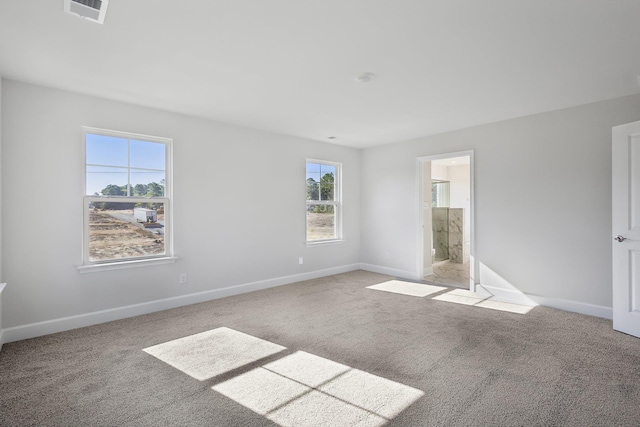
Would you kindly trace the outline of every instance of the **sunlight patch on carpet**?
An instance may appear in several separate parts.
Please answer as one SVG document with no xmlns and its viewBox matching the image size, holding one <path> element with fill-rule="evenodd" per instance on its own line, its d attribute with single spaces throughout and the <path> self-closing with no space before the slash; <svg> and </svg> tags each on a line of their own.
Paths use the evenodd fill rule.
<svg viewBox="0 0 640 427">
<path fill-rule="evenodd" d="M 425 394 L 420 390 L 346 366 L 318 356 L 299 351 L 276 361 L 269 363 L 216 385 L 212 389 L 282 426 L 333 426 L 340 425 L 381 426 L 396 416 L 414 402 Z"/>
<path fill-rule="evenodd" d="M 320 391 L 344 401 L 388 419 L 394 418 L 408 406 L 423 395 L 422 391 L 410 387 L 357 369 L 352 369 L 347 373 L 320 387 Z"/>
<path fill-rule="evenodd" d="M 350 370 L 350 367 L 303 351 L 299 351 L 278 360 L 264 365 L 264 368 L 269 370 L 282 376 L 293 380 L 310 387 L 317 387 L 325 383 Z"/>
<path fill-rule="evenodd" d="M 316 427 L 354 426 L 363 427 L 376 427 L 385 425 L 388 420 L 349 403 L 334 398 L 326 394 L 313 390 L 307 394 L 285 406 L 280 408 L 267 416 L 267 418 L 283 427 L 299 427 L 303 426 Z"/>
<path fill-rule="evenodd" d="M 201 381 L 209 379 L 282 351 L 287 348 L 225 327 L 215 329 L 146 348 L 142 350 L 196 379 Z"/>
<path fill-rule="evenodd" d="M 211 388 L 215 391 L 239 403 L 257 413 L 263 416 L 276 409 L 292 401 L 308 392 L 310 388 L 260 367 L 221 383 Z"/>
<path fill-rule="evenodd" d="M 533 307 L 498 301 L 482 297 L 477 294 L 467 290 L 457 289 L 432 298 L 435 300 L 484 308 L 501 311 L 509 312 L 519 314 L 527 314 Z"/>
<path fill-rule="evenodd" d="M 369 289 L 377 290 L 419 297 L 423 297 L 448 289 L 445 287 L 438 286 L 416 283 L 408 282 L 397 280 L 392 280 L 367 287 Z"/>
</svg>

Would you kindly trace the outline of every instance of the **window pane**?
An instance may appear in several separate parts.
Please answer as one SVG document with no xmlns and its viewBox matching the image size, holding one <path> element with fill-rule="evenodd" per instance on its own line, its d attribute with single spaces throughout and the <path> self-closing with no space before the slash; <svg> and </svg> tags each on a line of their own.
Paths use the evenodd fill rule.
<svg viewBox="0 0 640 427">
<path fill-rule="evenodd" d="M 164 203 L 154 203 L 136 204 L 124 202 L 105 201 L 89 203 L 89 261 L 93 262 L 100 261 L 159 255 L 165 255 L 164 232 Z"/>
<path fill-rule="evenodd" d="M 86 166 L 86 195 L 102 195 L 127 196 L 126 186 L 128 182 L 128 168 L 94 166 Z"/>
<path fill-rule="evenodd" d="M 159 172 L 145 170 L 131 169 L 131 175 L 132 195 L 139 197 L 163 197 L 165 194 L 165 171 Z"/>
<path fill-rule="evenodd" d="M 328 174 L 333 175 L 331 176 L 335 177 L 336 171 L 336 167 L 333 165 L 321 164 L 321 171 L 320 169 L 321 176 L 324 176 Z"/>
<path fill-rule="evenodd" d="M 165 170 L 166 161 L 165 160 L 165 144 L 161 143 L 148 142 L 144 141 L 131 140 L 130 143 L 130 167 L 135 168 L 153 169 L 160 170 Z"/>
<path fill-rule="evenodd" d="M 320 195 L 319 187 L 319 183 L 313 180 L 313 178 L 309 178 L 307 179 L 306 188 L 306 200 L 319 200 L 319 193 Z"/>
<path fill-rule="evenodd" d="M 306 163 L 306 176 L 307 180 L 311 177 L 315 182 L 319 182 L 321 177 L 320 172 L 320 164 L 316 163 Z"/>
<path fill-rule="evenodd" d="M 326 200 L 330 201 L 335 200 L 335 186 L 333 182 L 334 181 L 328 182 L 328 180 L 323 180 L 320 185 L 320 192 L 321 200 Z M 333 180 L 333 175 L 325 175 L 325 178 L 329 176 Z"/>
<path fill-rule="evenodd" d="M 107 136 L 92 134 L 86 134 L 86 164 L 117 166 L 128 166 L 128 140 L 111 136 Z"/>
<path fill-rule="evenodd" d="M 306 165 L 306 172 L 307 200 L 336 200 L 335 188 L 336 166 L 332 165 L 317 163 L 308 163 Z"/>
<path fill-rule="evenodd" d="M 320 172 L 321 176 L 320 181 L 320 196 L 321 200 L 335 200 L 335 186 L 336 168 L 334 165 L 320 164 Z"/>
<path fill-rule="evenodd" d="M 312 241 L 330 239 L 336 238 L 335 227 L 335 207 L 332 205 L 307 205 L 307 241 Z"/>
</svg>

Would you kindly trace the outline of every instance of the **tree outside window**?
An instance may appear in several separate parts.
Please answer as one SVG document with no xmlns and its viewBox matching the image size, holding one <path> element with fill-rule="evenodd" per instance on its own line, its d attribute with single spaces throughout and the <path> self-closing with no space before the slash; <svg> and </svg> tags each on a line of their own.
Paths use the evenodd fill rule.
<svg viewBox="0 0 640 427">
<path fill-rule="evenodd" d="M 339 209 L 340 205 L 339 190 L 339 177 L 341 165 L 338 163 L 308 160 L 306 164 L 306 182 L 307 216 L 306 227 L 307 242 L 312 242 L 336 240 L 341 239 L 340 232 Z"/>
</svg>

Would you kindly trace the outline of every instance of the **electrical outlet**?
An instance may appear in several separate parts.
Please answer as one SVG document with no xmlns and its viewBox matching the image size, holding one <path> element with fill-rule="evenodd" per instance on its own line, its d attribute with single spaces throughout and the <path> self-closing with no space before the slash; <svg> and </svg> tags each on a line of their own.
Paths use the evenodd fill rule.
<svg viewBox="0 0 640 427">
<path fill-rule="evenodd" d="M 180 284 L 186 284 L 187 282 L 187 273 L 181 273 L 180 276 L 179 280 Z"/>
<path fill-rule="evenodd" d="M 301 255 L 299 258 L 299 264 L 302 265 L 303 263 L 303 258 Z"/>
</svg>

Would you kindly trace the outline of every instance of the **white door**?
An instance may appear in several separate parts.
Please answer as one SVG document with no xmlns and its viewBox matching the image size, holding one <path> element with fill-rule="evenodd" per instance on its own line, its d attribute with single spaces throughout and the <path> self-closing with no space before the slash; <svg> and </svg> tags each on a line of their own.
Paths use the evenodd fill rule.
<svg viewBox="0 0 640 427">
<path fill-rule="evenodd" d="M 640 121 L 619 126 L 613 128 L 612 139 L 612 211 L 613 237 L 612 244 L 613 278 L 613 328 L 625 333 L 640 337 Z"/>
</svg>

